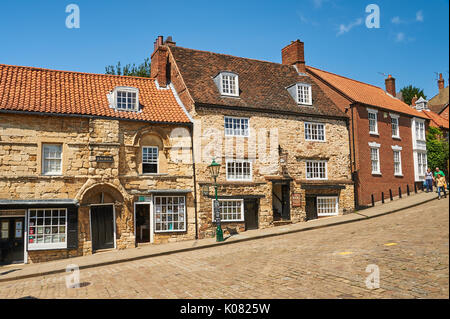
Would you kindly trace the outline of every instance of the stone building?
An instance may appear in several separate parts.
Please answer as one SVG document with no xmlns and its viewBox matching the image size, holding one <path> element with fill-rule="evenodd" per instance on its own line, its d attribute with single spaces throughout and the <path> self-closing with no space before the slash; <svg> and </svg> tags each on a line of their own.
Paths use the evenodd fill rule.
<svg viewBox="0 0 450 319">
<path fill-rule="evenodd" d="M 351 212 L 354 208 L 354 192 L 350 168 L 349 120 L 347 115 L 336 106 L 306 72 L 304 61 L 303 42 L 294 41 L 282 50 L 282 64 L 178 47 L 171 37 L 165 40 L 160 36 L 156 41 L 151 63 L 152 75 L 161 86 L 172 84 L 186 108 L 194 120 L 194 154 L 196 169 L 199 229 L 199 238 L 214 236 L 216 224 L 213 215 L 213 180 L 207 168 L 213 158 L 222 166 L 217 180 L 222 229 L 230 233 L 301 221 Z"/>
<path fill-rule="evenodd" d="M 364 207 L 376 202 L 393 197 L 412 191 L 423 183 L 427 166 L 427 159 L 425 133 L 429 122 L 427 116 L 396 98 L 395 80 L 390 74 L 385 81 L 386 91 L 381 88 L 365 83 L 312 67 L 308 66 L 306 71 L 314 81 L 341 110 L 346 112 L 350 118 L 350 133 L 352 172 L 356 190 L 355 199 L 357 207 Z"/>
<path fill-rule="evenodd" d="M 164 242 L 196 238 L 196 226 L 191 142 L 192 121 L 172 87 L 159 87 L 154 79 L 58 71 L 26 67 L 0 65 L 0 230 L 1 260 L 6 263 L 22 261 L 31 263 L 74 256 L 86 255 L 102 249 L 135 247 L 140 242 Z"/>
</svg>

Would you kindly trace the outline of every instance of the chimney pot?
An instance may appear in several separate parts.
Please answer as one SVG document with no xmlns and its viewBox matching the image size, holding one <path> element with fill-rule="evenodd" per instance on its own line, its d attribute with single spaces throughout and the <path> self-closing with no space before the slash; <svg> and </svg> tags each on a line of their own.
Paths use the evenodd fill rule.
<svg viewBox="0 0 450 319">
<path fill-rule="evenodd" d="M 396 97 L 395 79 L 390 75 L 388 75 L 388 77 L 385 81 L 386 92 L 393 96 L 394 97 Z"/>
<path fill-rule="evenodd" d="M 444 80 L 441 72 L 439 75 L 438 84 L 438 86 L 439 90 L 445 89 L 444 88 Z"/>
<path fill-rule="evenodd" d="M 297 39 L 296 41 L 291 41 L 291 43 L 282 49 L 282 64 L 287 65 L 295 65 L 299 73 L 306 73 L 305 61 L 304 56 L 304 43 Z"/>
</svg>

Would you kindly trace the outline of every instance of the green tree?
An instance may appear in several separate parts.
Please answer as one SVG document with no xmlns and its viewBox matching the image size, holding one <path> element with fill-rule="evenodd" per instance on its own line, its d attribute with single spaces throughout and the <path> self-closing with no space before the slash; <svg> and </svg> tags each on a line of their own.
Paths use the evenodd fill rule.
<svg viewBox="0 0 450 319">
<path fill-rule="evenodd" d="M 425 100 L 426 99 L 426 95 L 424 94 L 423 90 L 416 87 L 414 87 L 412 85 L 406 86 L 399 91 L 402 93 L 403 100 L 406 104 L 411 105 L 412 98 L 415 96 L 418 98 L 422 96 Z"/>
<path fill-rule="evenodd" d="M 438 166 L 448 177 L 448 168 L 447 164 L 449 159 L 449 143 L 444 138 L 442 131 L 438 128 L 430 126 L 427 133 L 426 137 L 427 151 L 427 155 L 428 167 L 433 170 Z"/>
<path fill-rule="evenodd" d="M 146 58 L 143 63 L 142 63 L 137 66 L 133 63 L 134 64 L 128 64 L 122 67 L 120 61 L 118 62 L 116 66 L 110 65 L 105 67 L 105 74 L 116 75 L 134 76 L 143 77 L 151 77 L 151 67 L 150 59 Z"/>
</svg>

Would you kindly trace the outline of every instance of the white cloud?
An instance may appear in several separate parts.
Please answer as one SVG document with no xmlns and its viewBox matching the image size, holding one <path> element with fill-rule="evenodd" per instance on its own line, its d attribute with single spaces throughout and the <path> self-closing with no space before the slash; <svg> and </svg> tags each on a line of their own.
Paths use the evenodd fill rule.
<svg viewBox="0 0 450 319">
<path fill-rule="evenodd" d="M 424 20 L 424 18 L 422 10 L 419 10 L 416 14 L 416 21 L 423 22 Z"/>
<path fill-rule="evenodd" d="M 362 18 L 359 18 L 352 22 L 347 25 L 341 24 L 339 27 L 339 31 L 337 34 L 337 36 L 341 35 L 348 32 L 353 28 L 362 24 L 363 20 Z"/>
<path fill-rule="evenodd" d="M 322 5 L 324 1 L 325 0 L 312 0 L 315 8 L 320 8 Z"/>
<path fill-rule="evenodd" d="M 309 24 L 313 26 L 317 26 L 320 24 L 315 21 L 305 17 L 302 13 L 298 12 L 297 11 L 297 15 L 298 15 L 301 22 L 305 24 Z"/>
<path fill-rule="evenodd" d="M 411 42 L 415 40 L 413 37 L 407 37 L 405 33 L 403 32 L 397 32 L 395 36 L 395 42 L 402 43 L 406 43 Z"/>
<path fill-rule="evenodd" d="M 396 16 L 392 18 L 391 21 L 393 24 L 399 24 L 403 22 L 400 18 L 401 17 Z"/>
</svg>

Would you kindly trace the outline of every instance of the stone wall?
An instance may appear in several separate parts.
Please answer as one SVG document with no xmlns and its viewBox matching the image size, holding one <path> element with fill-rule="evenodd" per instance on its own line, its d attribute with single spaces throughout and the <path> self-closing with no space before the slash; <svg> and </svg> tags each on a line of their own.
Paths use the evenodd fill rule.
<svg viewBox="0 0 450 319">
<path fill-rule="evenodd" d="M 140 194 L 149 195 L 153 189 L 194 190 L 190 139 L 188 131 L 182 127 L 163 125 L 155 125 L 145 122 L 121 121 L 109 119 L 3 114 L 0 118 L 0 199 L 77 199 L 80 203 L 78 214 L 78 228 L 79 244 L 77 250 L 46 250 L 29 252 L 29 262 L 37 262 L 93 253 L 90 231 L 89 204 L 99 203 L 87 200 L 103 186 L 106 194 L 117 194 L 113 202 L 116 209 L 116 245 L 118 249 L 135 247 L 134 226 L 134 202 Z M 139 172 L 141 153 L 141 140 L 161 140 L 160 158 L 165 161 L 165 171 L 158 174 L 149 175 Z M 62 144 L 62 176 L 42 176 L 42 143 L 55 143 Z M 195 218 L 193 192 L 186 195 L 188 225 L 185 233 L 173 233 L 155 234 L 155 243 L 161 242 L 191 239 L 195 238 Z M 109 163 L 97 162 L 96 156 L 111 156 L 114 160 Z M 174 128 L 179 132 L 173 133 Z"/>
<path fill-rule="evenodd" d="M 259 200 L 259 228 L 273 227 L 273 199 L 272 192 L 273 188 L 271 180 L 286 177 L 292 180 L 290 184 L 291 196 L 293 192 L 301 194 L 301 207 L 293 207 L 291 197 L 291 222 L 305 221 L 306 217 L 305 204 L 305 196 L 306 192 L 301 185 L 312 182 L 306 179 L 306 160 L 315 159 L 327 160 L 328 180 L 316 182 L 343 186 L 342 190 L 337 191 L 339 198 L 339 213 L 343 214 L 354 210 L 353 184 L 351 180 L 348 131 L 345 120 L 280 115 L 208 108 L 196 108 L 195 116 L 194 137 L 194 155 L 196 159 L 196 170 L 198 185 L 199 202 L 198 209 L 200 238 L 215 236 L 215 224 L 212 220 L 212 198 L 202 195 L 202 186 L 211 184 L 211 178 L 208 167 L 213 157 L 221 164 L 221 173 L 217 180 L 219 186 L 218 193 L 222 196 L 247 196 L 264 195 Z M 243 158 L 252 160 L 252 181 L 246 182 L 231 182 L 226 180 L 225 163 L 227 158 Z M 226 116 L 249 117 L 250 134 L 249 138 L 235 137 L 225 137 L 224 130 L 224 117 Z M 313 142 L 305 140 L 304 122 L 319 122 L 325 124 L 326 142 Z M 241 231 L 245 228 L 243 223 L 222 223 L 222 228 L 231 227 Z M 264 161 L 264 151 L 267 156 L 271 154 L 276 154 L 276 162 Z M 288 158 L 284 169 L 281 165 L 279 159 L 280 154 L 284 154 Z M 325 188 L 315 192 L 326 195 L 329 191 Z"/>
</svg>

